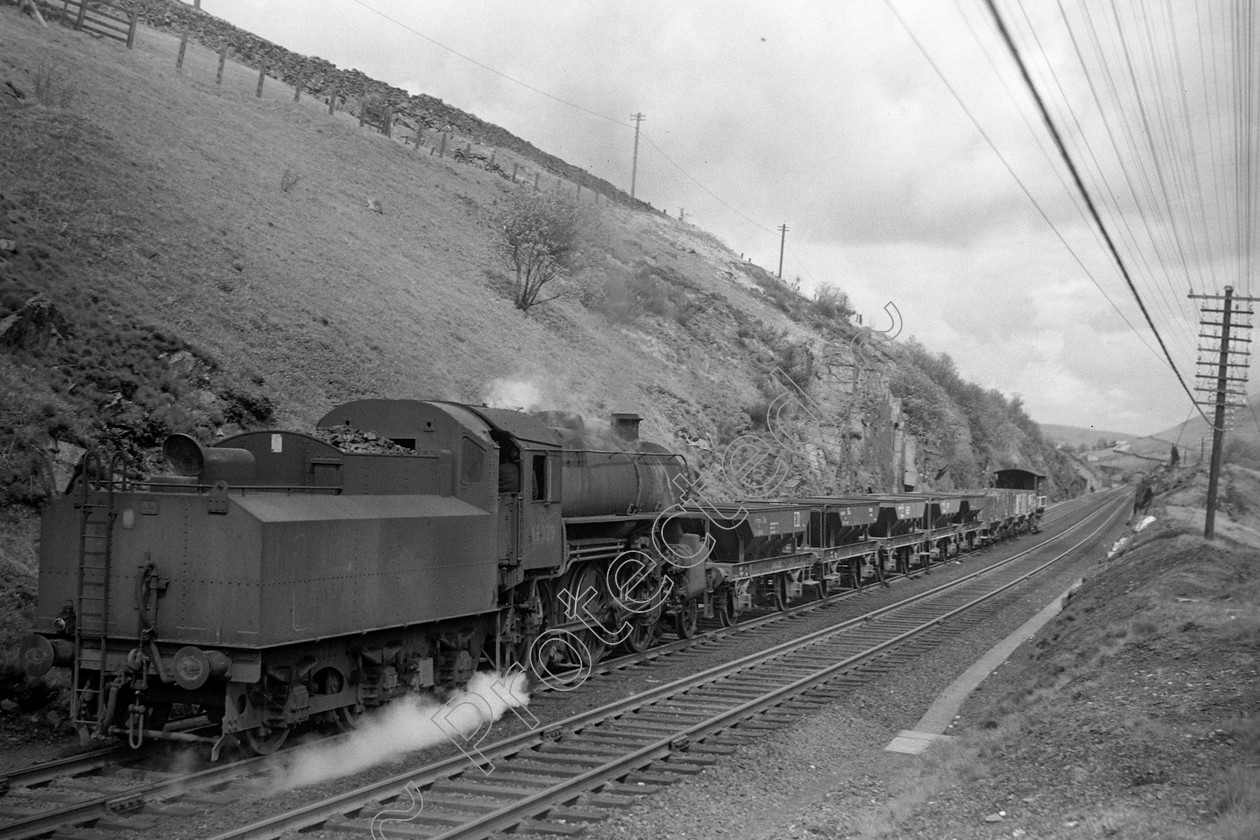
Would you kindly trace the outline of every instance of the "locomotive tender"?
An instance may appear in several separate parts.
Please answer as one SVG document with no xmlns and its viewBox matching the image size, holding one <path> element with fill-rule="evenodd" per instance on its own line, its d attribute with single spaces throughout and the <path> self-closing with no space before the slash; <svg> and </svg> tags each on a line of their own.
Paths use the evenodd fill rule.
<svg viewBox="0 0 1260 840">
<path fill-rule="evenodd" d="M 439 401 L 365 399 L 336 407 L 317 423 L 324 438 L 286 431 L 245 432 L 204 448 L 183 434 L 168 438 L 164 454 L 176 474 L 132 481 L 118 458 L 107 465 L 90 454 L 74 489 L 51 504 L 43 518 L 37 623 L 20 651 L 28 673 L 39 676 L 56 666 L 72 669 L 72 716 L 84 737 L 124 734 L 134 747 L 147 738 L 209 741 L 214 754 L 237 737 L 259 753 L 274 751 L 298 723 L 321 720 L 351 727 L 360 713 L 410 690 L 459 685 L 482 663 L 501 669 L 518 663 L 538 675 L 589 665 L 614 644 L 636 651 L 654 645 L 666 628 L 688 638 L 702 614 L 730 623 L 750 605 L 783 609 L 794 595 L 856 586 L 930 563 L 962 548 L 1034 527 L 1044 504 L 1034 489 L 992 489 L 964 494 L 831 497 L 721 505 L 690 497 L 685 459 L 637 438 L 637 416 L 618 414 L 619 444 L 597 448 L 573 444 L 573 436 L 527 413 Z M 173 703 L 197 704 L 221 729 L 215 738 L 162 730 Z M 329 443 L 339 429 L 371 430 L 394 451 L 353 451 Z"/>
</svg>

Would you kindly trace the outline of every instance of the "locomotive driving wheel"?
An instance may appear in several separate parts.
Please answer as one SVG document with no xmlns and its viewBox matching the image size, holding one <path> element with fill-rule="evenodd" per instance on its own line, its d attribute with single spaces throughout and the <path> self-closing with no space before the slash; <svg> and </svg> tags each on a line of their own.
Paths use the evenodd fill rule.
<svg viewBox="0 0 1260 840">
<path fill-rule="evenodd" d="M 571 600 L 566 605 L 567 618 L 581 622 L 589 627 L 575 634 L 584 650 L 578 652 L 584 666 L 592 667 L 602 659 L 608 649 L 606 640 L 611 634 L 605 627 L 611 609 L 600 570 L 592 564 L 584 567 L 571 575 L 566 586 Z"/>
<path fill-rule="evenodd" d="M 659 635 L 656 620 L 645 620 L 641 619 L 631 622 L 631 632 L 623 644 L 629 652 L 638 653 L 644 652 L 655 644 Z"/>
</svg>

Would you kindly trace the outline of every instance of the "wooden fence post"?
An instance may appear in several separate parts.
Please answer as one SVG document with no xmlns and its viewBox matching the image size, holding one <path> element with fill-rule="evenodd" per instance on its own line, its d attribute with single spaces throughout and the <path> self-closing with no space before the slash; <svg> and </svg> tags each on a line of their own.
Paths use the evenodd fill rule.
<svg viewBox="0 0 1260 840">
<path fill-rule="evenodd" d="M 138 18 L 137 13 L 133 12 L 130 15 L 128 32 L 126 42 L 126 46 L 129 50 L 133 48 L 134 41 L 137 28 Z"/>
<path fill-rule="evenodd" d="M 181 37 L 177 58 L 176 66 L 177 72 L 182 74 L 182 70 L 188 41 L 188 33 L 183 33 Z"/>
<path fill-rule="evenodd" d="M 393 112 L 392 107 L 387 107 L 385 113 L 384 133 L 387 138 L 392 138 L 392 128 Z"/>
<path fill-rule="evenodd" d="M 444 157 L 448 138 L 447 133 L 443 132 L 442 136 L 441 145 L 439 151 L 439 157 Z"/>
<path fill-rule="evenodd" d="M 413 140 L 417 153 L 418 153 L 423 143 L 424 131 L 423 127 L 418 124 L 416 128 Z M 418 119 L 416 123 L 419 123 Z"/>
<path fill-rule="evenodd" d="M 216 77 L 216 84 L 221 85 L 226 61 L 228 56 L 232 49 L 230 45 L 225 45 L 220 52 L 217 72 Z"/>
<path fill-rule="evenodd" d="M 334 115 L 336 108 L 336 104 L 338 93 L 338 87 L 334 86 L 331 94 L 329 98 L 329 102 L 328 115 Z"/>
<path fill-rule="evenodd" d="M 256 90 L 256 98 L 261 98 L 263 90 L 267 66 L 265 62 L 263 62 L 260 67 L 258 80 Z"/>
<path fill-rule="evenodd" d="M 305 76 L 299 76 L 296 81 L 293 101 L 296 103 L 300 101 L 301 94 L 305 81 Z"/>
<path fill-rule="evenodd" d="M 540 172 L 536 172 L 534 182 L 534 189 L 537 191 L 539 188 Z"/>
<path fill-rule="evenodd" d="M 512 180 L 515 184 L 517 180 L 517 175 L 519 167 L 519 163 L 514 161 L 512 175 Z"/>
<path fill-rule="evenodd" d="M 87 0 L 80 0 L 79 9 L 75 21 L 74 28 L 77 32 L 82 29 L 82 25 L 86 15 L 87 5 Z"/>
</svg>

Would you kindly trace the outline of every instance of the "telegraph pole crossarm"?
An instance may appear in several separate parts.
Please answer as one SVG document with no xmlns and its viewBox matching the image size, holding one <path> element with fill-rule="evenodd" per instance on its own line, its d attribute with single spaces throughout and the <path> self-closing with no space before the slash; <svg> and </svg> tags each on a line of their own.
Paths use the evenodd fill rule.
<svg viewBox="0 0 1260 840">
<path fill-rule="evenodd" d="M 1198 364 L 1214 364 L 1216 373 L 1197 373 L 1196 378 L 1215 381 L 1215 385 L 1199 385 L 1194 390 L 1215 395 L 1211 401 L 1204 400 L 1199 404 L 1214 407 L 1213 435 L 1205 516 L 1205 538 L 1214 539 L 1215 511 L 1223 453 L 1224 436 L 1227 426 L 1227 410 L 1245 403 L 1245 389 L 1231 387 L 1231 383 L 1246 383 L 1247 377 L 1230 376 L 1231 368 L 1246 368 L 1247 364 L 1230 361 L 1231 352 L 1239 356 L 1249 355 L 1248 351 L 1232 349 L 1231 344 L 1249 344 L 1251 339 L 1231 334 L 1231 330 L 1249 330 L 1252 325 L 1249 319 L 1254 313 L 1252 309 L 1242 309 L 1239 304 L 1256 302 L 1258 298 L 1246 296 L 1234 297 L 1232 286 L 1226 286 L 1223 295 L 1189 294 L 1190 299 L 1222 300 L 1222 308 L 1201 306 L 1205 319 L 1211 314 L 1220 314 L 1221 321 L 1200 321 L 1200 329 L 1212 327 L 1221 329 L 1219 334 L 1199 334 L 1200 339 L 1220 343 L 1216 348 L 1199 347 L 1201 352 L 1216 352 L 1220 356 L 1213 362 L 1199 359 Z"/>
</svg>

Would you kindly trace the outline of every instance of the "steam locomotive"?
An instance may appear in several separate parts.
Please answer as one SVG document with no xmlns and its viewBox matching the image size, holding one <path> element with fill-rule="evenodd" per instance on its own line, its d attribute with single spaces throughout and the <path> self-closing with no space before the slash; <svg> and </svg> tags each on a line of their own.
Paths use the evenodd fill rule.
<svg viewBox="0 0 1260 840">
<path fill-rule="evenodd" d="M 689 638 L 702 615 L 730 624 L 749 607 L 782 609 L 795 597 L 860 586 L 943 559 L 961 549 L 1035 527 L 1044 507 L 1037 474 L 1016 470 L 1006 483 L 1030 485 L 944 495 L 897 494 L 715 504 L 695 491 L 684 457 L 638 439 L 636 415 L 616 415 L 613 442 L 590 445 L 579 428 L 521 412 L 440 401 L 367 399 L 337 406 L 320 420 L 315 436 L 287 431 L 248 431 L 205 448 L 186 435 L 172 435 L 163 449 L 172 474 L 137 480 L 122 460 L 87 456 L 72 491 L 50 504 L 42 521 L 37 622 L 20 651 L 27 673 L 38 676 L 60 666 L 72 672 L 72 718 L 85 739 L 120 734 L 134 746 L 153 738 L 209 742 L 214 755 L 237 739 L 259 754 L 275 751 L 295 726 L 315 720 L 352 728 L 360 714 L 410 690 L 461 685 L 480 667 L 526 667 L 538 678 L 591 666 L 612 647 L 643 651 L 669 632 Z M 218 728 L 211 736 L 164 729 L 174 703 L 198 705 Z M 373 430 L 374 447 L 338 445 L 344 430 Z"/>
</svg>

